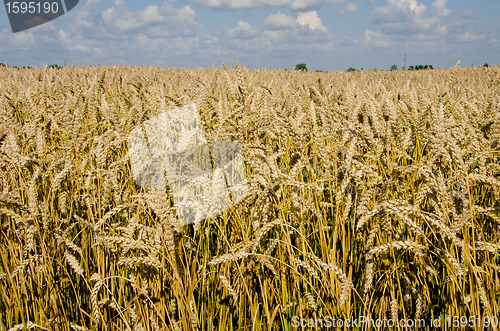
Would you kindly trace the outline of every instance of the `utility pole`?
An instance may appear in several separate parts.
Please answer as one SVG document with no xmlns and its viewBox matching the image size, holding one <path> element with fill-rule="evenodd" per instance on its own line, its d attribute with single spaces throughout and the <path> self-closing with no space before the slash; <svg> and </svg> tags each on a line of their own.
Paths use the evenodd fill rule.
<svg viewBox="0 0 500 331">
<path fill-rule="evenodd" d="M 402 70 L 406 70 L 406 53 L 404 59 L 401 69 Z"/>
</svg>

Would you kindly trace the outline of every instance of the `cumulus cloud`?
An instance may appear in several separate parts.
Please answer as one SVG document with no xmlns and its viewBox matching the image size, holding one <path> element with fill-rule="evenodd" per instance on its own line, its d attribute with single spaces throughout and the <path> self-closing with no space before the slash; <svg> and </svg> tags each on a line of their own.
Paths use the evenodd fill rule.
<svg viewBox="0 0 500 331">
<path fill-rule="evenodd" d="M 339 46 L 352 46 L 356 44 L 355 40 L 352 38 L 348 36 L 346 36 L 342 38 L 339 43 Z"/>
<path fill-rule="evenodd" d="M 432 5 L 434 7 L 433 10 L 437 15 L 445 17 L 450 15 L 452 12 L 452 10 L 448 8 L 446 8 L 446 3 L 447 5 L 448 0 L 437 0 L 433 2 Z"/>
<path fill-rule="evenodd" d="M 290 8 L 294 10 L 305 10 L 317 7 L 328 4 L 341 4 L 346 0 L 293 0 L 292 2 L 291 0 Z"/>
<path fill-rule="evenodd" d="M 395 23 L 414 20 L 412 19 L 422 17 L 426 9 L 426 6 L 422 4 L 418 4 L 417 0 L 387 0 L 388 4 L 384 6 L 376 8 L 373 12 L 370 18 L 371 23 L 376 24 L 391 23 Z"/>
<path fill-rule="evenodd" d="M 159 38 L 150 38 L 146 35 L 140 33 L 136 38 L 135 46 L 133 55 L 144 61 L 143 59 L 147 59 L 150 61 L 153 59 L 163 61 L 166 59 L 179 58 L 179 57 L 183 58 L 197 54 L 201 57 L 208 55 L 207 53 L 206 44 L 198 37 Z"/>
<path fill-rule="evenodd" d="M 251 25 L 247 22 L 240 20 L 235 28 L 230 29 L 227 33 L 227 36 L 231 38 L 240 39 L 249 39 L 253 38 L 258 35 L 258 31 L 256 27 Z"/>
<path fill-rule="evenodd" d="M 89 47 L 80 44 L 76 44 L 76 45 L 70 47 L 70 51 L 76 51 L 86 53 L 90 53 L 91 51 Z"/>
<path fill-rule="evenodd" d="M 462 12 L 459 16 L 459 18 L 464 19 L 469 19 L 476 18 L 476 15 L 474 11 L 470 10 Z"/>
<path fill-rule="evenodd" d="M 207 8 L 216 9 L 247 9 L 251 8 L 274 7 L 284 7 L 296 10 L 305 10 L 328 4 L 341 4 L 346 0 L 185 0 L 188 2 L 196 4 Z"/>
<path fill-rule="evenodd" d="M 376 8 L 372 13 L 370 17 L 370 22 L 373 24 L 396 23 L 401 22 L 408 21 L 408 12 L 395 6 L 386 5 L 386 6 Z"/>
<path fill-rule="evenodd" d="M 457 38 L 459 41 L 466 42 L 471 42 L 475 41 L 482 40 L 486 39 L 486 35 L 478 35 L 473 32 L 468 31 L 464 33 L 457 36 Z"/>
<path fill-rule="evenodd" d="M 365 32 L 364 46 L 370 48 L 387 48 L 391 47 L 392 43 L 391 45 L 390 37 L 380 32 L 374 32 L 370 30 L 369 30 Z"/>
<path fill-rule="evenodd" d="M 431 31 L 436 28 L 440 20 L 438 17 L 425 17 L 424 13 L 427 7 L 423 4 L 419 4 L 416 0 L 387 0 L 388 4 L 384 6 L 376 8 L 371 15 L 370 20 L 372 24 L 383 24 L 382 33 L 391 34 L 416 34 Z"/>
<path fill-rule="evenodd" d="M 226 28 L 224 35 L 217 43 L 218 49 L 223 49 L 233 52 L 244 52 L 248 57 L 252 54 L 260 58 L 264 54 L 273 58 L 279 53 L 281 58 L 286 54 L 293 57 L 300 53 L 314 53 L 312 49 L 322 50 L 322 53 L 331 46 L 332 41 L 331 39 L 332 35 L 326 32 L 327 30 L 315 11 L 298 13 L 297 18 L 283 14 L 282 12 L 270 15 L 264 20 L 263 29 L 244 21 L 239 21 L 236 27 Z"/>
<path fill-rule="evenodd" d="M 387 34 L 395 34 L 410 35 L 427 32 L 432 32 L 436 30 L 439 24 L 440 20 L 436 17 L 430 18 L 418 18 L 409 22 L 388 23 L 384 25 L 381 31 Z"/>
<path fill-rule="evenodd" d="M 2 37 L 5 36 L 7 37 L 9 44 L 9 46 L 14 47 L 18 47 L 23 49 L 27 49 L 32 45 L 35 43 L 36 39 L 35 39 L 31 30 L 27 30 L 29 31 L 23 31 L 13 34 L 2 34 Z M 6 49 L 2 50 L 6 52 Z"/>
<path fill-rule="evenodd" d="M 352 3 L 348 3 L 340 8 L 339 9 L 338 11 L 340 15 L 344 16 L 350 13 L 354 13 L 358 12 L 358 8 L 357 4 Z"/>
<path fill-rule="evenodd" d="M 309 11 L 307 12 L 303 12 L 299 13 L 297 20 L 297 22 L 304 26 L 308 25 L 310 29 L 315 30 L 319 30 L 325 32 L 327 31 L 327 28 L 322 24 L 322 20 L 318 16 L 316 11 Z"/>
<path fill-rule="evenodd" d="M 158 5 L 145 5 L 143 10 L 130 11 L 126 8 L 123 0 L 115 0 L 110 8 L 103 11 L 98 9 L 99 0 L 88 0 L 80 9 L 73 14 L 74 22 L 58 31 L 57 38 L 57 56 L 64 54 L 64 58 L 74 63 L 79 59 L 80 63 L 96 62 L 104 60 L 117 63 L 129 62 L 132 58 L 155 62 L 165 58 L 180 57 L 186 53 L 186 46 L 177 46 L 184 43 L 191 46 L 190 51 L 199 46 L 199 41 L 196 37 L 198 28 L 197 15 L 189 4 L 177 9 L 168 0 Z"/>
<path fill-rule="evenodd" d="M 118 34 L 123 35 L 141 33 L 145 33 L 146 35 L 160 37 L 194 35 L 197 24 L 196 20 L 197 16 L 193 9 L 188 5 L 182 8 L 176 9 L 169 2 L 164 2 L 161 6 L 151 5 L 146 8 L 142 11 L 137 11 L 129 12 L 124 6 L 123 0 L 115 0 L 115 7 L 111 7 L 102 13 L 102 24 L 106 27 L 106 31 L 111 34 Z"/>
<path fill-rule="evenodd" d="M 271 30 L 277 30 L 295 28 L 299 28 L 302 26 L 301 25 L 297 20 L 290 16 L 288 16 L 280 12 L 276 13 L 278 14 L 274 14 L 267 17 L 264 21 L 263 25 L 266 29 Z"/>
</svg>

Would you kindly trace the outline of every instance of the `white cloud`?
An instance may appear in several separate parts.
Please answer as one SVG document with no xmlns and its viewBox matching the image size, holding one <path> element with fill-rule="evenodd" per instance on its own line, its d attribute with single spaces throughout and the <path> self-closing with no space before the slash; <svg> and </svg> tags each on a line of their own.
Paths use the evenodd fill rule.
<svg viewBox="0 0 500 331">
<path fill-rule="evenodd" d="M 258 31 L 256 27 L 251 25 L 247 22 L 240 20 L 235 28 L 230 29 L 227 33 L 227 34 L 230 38 L 241 39 L 249 39 L 253 38 L 258 35 Z"/>
<path fill-rule="evenodd" d="M 26 49 L 30 47 L 30 45 L 33 45 L 36 40 L 33 35 L 32 30 L 26 30 L 28 31 L 23 31 L 13 34 L 10 31 L 6 33 L 2 33 L 1 37 L 7 37 L 9 47 L 14 47 L 19 48 Z M 2 46 L 5 46 L 5 42 L 1 42 Z M 7 51 L 7 46 L 6 49 L 1 50 L 3 51 Z"/>
<path fill-rule="evenodd" d="M 425 18 L 417 18 L 413 20 L 408 22 L 387 23 L 382 27 L 382 32 L 386 34 L 396 34 L 411 35 L 420 33 L 425 32 L 433 32 L 437 27 L 440 21 L 438 17 Z"/>
<path fill-rule="evenodd" d="M 339 9 L 338 11 L 340 15 L 344 16 L 350 13 L 354 13 L 358 12 L 358 8 L 357 4 L 352 3 L 348 3 L 340 8 Z"/>
<path fill-rule="evenodd" d="M 288 16 L 280 12 L 276 13 L 278 14 L 273 14 L 267 17 L 264 21 L 263 25 L 266 29 L 271 30 L 277 30 L 295 28 L 300 28 L 301 24 L 297 22 L 297 20 L 290 16 Z"/>
<path fill-rule="evenodd" d="M 71 45 L 70 50 L 73 52 L 79 52 L 90 53 L 91 51 L 89 47 L 79 44 L 76 45 L 72 46 Z"/>
<path fill-rule="evenodd" d="M 216 9 L 247 9 L 251 8 L 274 7 L 284 7 L 296 10 L 304 10 L 329 4 L 341 4 L 346 0 L 207 0 L 185 0 L 188 2 L 194 3 L 207 8 Z"/>
<path fill-rule="evenodd" d="M 486 39 L 486 35 L 478 35 L 473 32 L 468 31 L 464 33 L 457 36 L 457 38 L 459 41 L 466 42 L 471 42 Z"/>
<path fill-rule="evenodd" d="M 309 11 L 307 12 L 303 12 L 299 13 L 297 20 L 297 22 L 301 24 L 303 26 L 308 25 L 310 29 L 316 30 L 320 30 L 326 33 L 327 29 L 322 23 L 322 19 L 318 16 L 316 11 Z"/>
<path fill-rule="evenodd" d="M 137 11 L 129 12 L 123 5 L 123 0 L 115 0 L 115 6 L 108 9 L 101 14 L 103 23 L 106 28 L 106 32 L 113 35 L 117 35 L 143 33 L 150 36 L 163 37 L 169 37 L 183 35 L 194 35 L 197 24 L 197 16 L 193 9 L 188 5 L 182 8 L 176 9 L 170 3 L 165 1 L 160 7 L 156 5 L 150 5 L 142 11 Z"/>
<path fill-rule="evenodd" d="M 391 45 L 390 37 L 380 32 L 374 32 L 368 29 L 365 33 L 364 46 L 368 48 L 387 48 L 391 47 L 392 43 Z"/>
<path fill-rule="evenodd" d="M 438 24 L 437 28 L 434 30 L 434 34 L 438 36 L 444 36 L 448 34 L 448 30 L 446 26 Z"/>
<path fill-rule="evenodd" d="M 445 17 L 450 15 L 452 12 L 452 10 L 448 8 L 446 8 L 446 3 L 447 5 L 448 0 L 437 0 L 433 2 L 432 5 L 434 7 L 433 10 L 437 15 Z"/>
<path fill-rule="evenodd" d="M 187 56 L 198 54 L 202 57 L 207 54 L 207 50 L 204 44 L 200 38 L 196 37 L 159 38 L 150 38 L 144 34 L 139 34 L 135 39 L 138 43 L 134 43 L 133 54 L 136 58 L 140 59 L 141 63 L 145 61 L 165 61 L 165 59 L 169 59 L 179 57 L 185 58 Z M 130 51 L 130 47 L 126 48 Z"/>
<path fill-rule="evenodd" d="M 330 4 L 340 4 L 344 2 L 346 0 L 292 0 L 291 3 L 289 7 L 294 10 L 306 10 L 312 8 L 319 7 L 323 5 Z"/>
<path fill-rule="evenodd" d="M 429 32 L 436 28 L 440 20 L 438 17 L 425 17 L 424 15 L 426 8 L 425 4 L 420 4 L 415 0 L 387 0 L 388 4 L 384 6 L 376 8 L 371 15 L 370 20 L 372 24 L 382 24 L 383 26 L 381 32 L 388 34 L 403 34 L 410 35 L 425 32 Z"/>
<path fill-rule="evenodd" d="M 376 8 L 372 13 L 370 17 L 370 22 L 373 24 L 377 24 L 392 23 L 403 22 L 408 20 L 408 14 L 406 11 L 399 8 L 395 6 L 386 5 L 386 6 Z"/>
<path fill-rule="evenodd" d="M 462 12 L 459 16 L 459 18 L 467 19 L 471 19 L 476 17 L 476 15 L 474 11 L 470 10 Z"/>
<path fill-rule="evenodd" d="M 143 10 L 131 11 L 126 9 L 122 0 L 115 0 L 113 6 L 103 11 L 98 10 L 97 5 L 99 1 L 89 0 L 74 14 L 75 22 L 58 31 L 57 40 L 52 48 L 56 57 L 66 54 L 64 58 L 75 64 L 78 58 L 80 63 L 96 62 L 105 60 L 117 63 L 129 62 L 134 59 L 143 59 L 141 63 L 145 61 L 156 63 L 162 59 L 180 57 L 201 51 L 200 40 L 196 38 L 198 26 L 196 12 L 188 5 L 176 9 L 171 2 L 166 1 L 162 4 L 146 6 Z M 54 56 L 46 53 L 45 57 Z"/>
<path fill-rule="evenodd" d="M 370 19 L 372 23 L 376 24 L 391 23 L 395 23 L 407 21 L 411 21 L 412 19 L 422 17 L 427 7 L 423 4 L 418 4 L 417 0 L 387 0 L 388 4 L 384 6 L 376 8 L 373 12 Z"/>
<path fill-rule="evenodd" d="M 339 43 L 339 46 L 352 46 L 356 44 L 355 40 L 352 38 L 348 36 L 346 36 L 342 38 Z"/>
<path fill-rule="evenodd" d="M 101 47 L 93 47 L 93 56 L 96 58 L 103 58 L 107 55 L 106 54 L 103 50 L 105 48 Z"/>
</svg>

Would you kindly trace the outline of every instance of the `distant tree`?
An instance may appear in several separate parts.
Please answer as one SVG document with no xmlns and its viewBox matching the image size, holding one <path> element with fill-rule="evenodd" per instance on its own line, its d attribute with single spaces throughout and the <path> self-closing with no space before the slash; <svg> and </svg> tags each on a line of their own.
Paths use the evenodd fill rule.
<svg viewBox="0 0 500 331">
<path fill-rule="evenodd" d="M 295 71 L 296 70 L 308 71 L 308 70 L 305 63 L 299 63 L 301 64 L 297 64 L 295 67 Z"/>
<path fill-rule="evenodd" d="M 397 65 L 392 65 L 391 67 L 391 71 L 393 71 L 398 70 Z"/>
<path fill-rule="evenodd" d="M 4 63 L 0 63 L 0 66 L 5 66 L 5 64 Z"/>
<path fill-rule="evenodd" d="M 353 72 L 358 70 L 352 67 L 351 67 L 345 71 L 349 72 Z"/>
<path fill-rule="evenodd" d="M 409 70 L 418 70 L 429 69 L 433 69 L 433 66 L 431 65 L 417 65 L 415 66 L 411 66 L 410 65 Z"/>
<path fill-rule="evenodd" d="M 486 67 L 489 67 L 488 63 L 486 63 L 482 66 Z"/>
<path fill-rule="evenodd" d="M 51 64 L 53 65 L 49 65 L 48 68 L 50 68 L 61 69 L 62 67 L 57 64 Z"/>
</svg>

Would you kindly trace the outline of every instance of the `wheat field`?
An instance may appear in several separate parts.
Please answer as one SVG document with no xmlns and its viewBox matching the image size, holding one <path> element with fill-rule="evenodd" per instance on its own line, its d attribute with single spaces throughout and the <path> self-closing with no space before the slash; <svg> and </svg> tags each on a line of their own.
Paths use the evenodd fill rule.
<svg viewBox="0 0 500 331">
<path fill-rule="evenodd" d="M 413 319 L 453 321 L 453 317 L 478 318 L 473 330 L 498 329 L 500 277 L 500 67 L 443 69 L 410 71 L 336 73 L 252 69 L 237 66 L 197 70 L 123 66 L 20 69 L 0 68 L 0 330 L 295 330 L 294 318 L 312 320 L 329 316 L 346 320 L 364 316 L 374 319 L 408 320 Z M 184 226 L 179 223 L 169 190 L 140 188 L 132 175 L 127 139 L 129 132 L 149 118 L 195 102 L 206 138 L 211 141 L 234 141 L 240 146 L 245 163 L 250 194 L 240 203 L 218 215 Z M 364 324 L 359 330 L 383 330 L 388 328 Z M 442 329 L 458 329 L 444 322 Z"/>
</svg>

